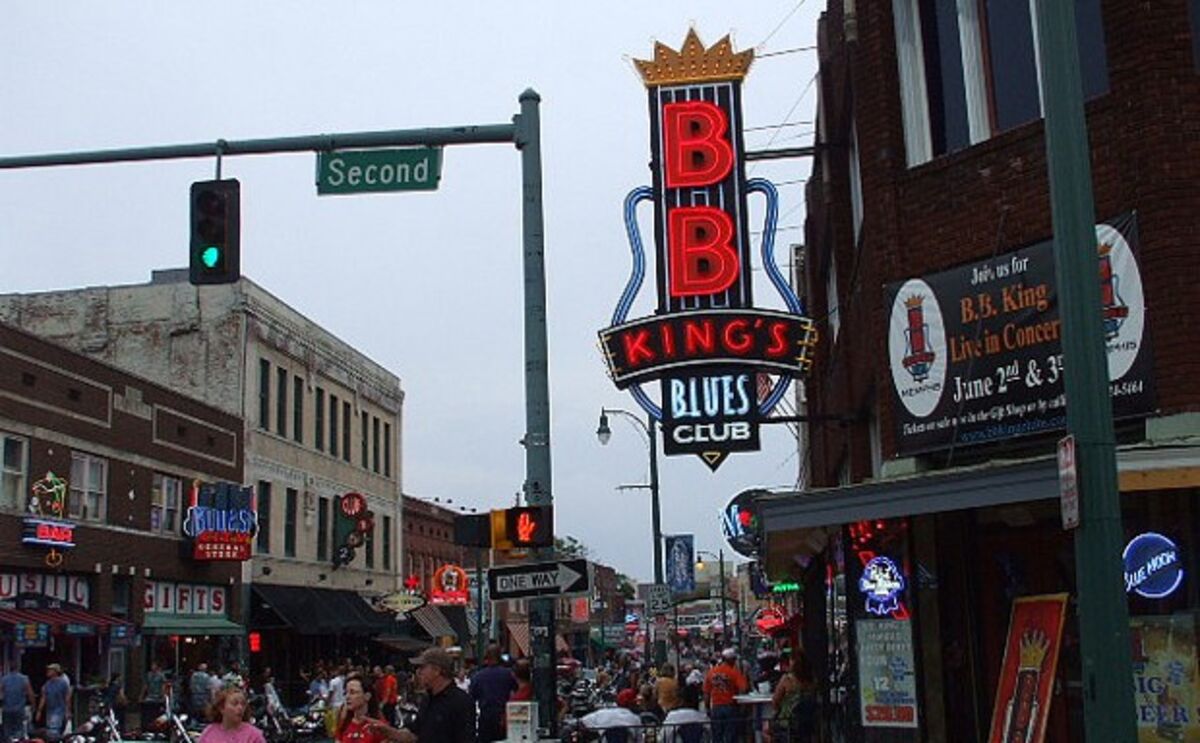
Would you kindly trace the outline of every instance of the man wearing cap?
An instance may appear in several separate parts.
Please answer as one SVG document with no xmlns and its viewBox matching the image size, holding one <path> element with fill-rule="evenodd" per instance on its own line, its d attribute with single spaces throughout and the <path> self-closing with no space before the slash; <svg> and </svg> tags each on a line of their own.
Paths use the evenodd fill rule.
<svg viewBox="0 0 1200 743">
<path fill-rule="evenodd" d="M 475 706 L 473 700 L 454 683 L 454 661 L 447 652 L 439 648 L 429 648 L 412 660 L 413 665 L 417 667 L 416 674 L 417 683 L 429 692 L 421 704 L 411 731 L 406 729 L 393 731 L 388 737 L 400 743 L 470 743 L 475 740 Z"/>
<path fill-rule="evenodd" d="M 70 718 L 71 698 L 71 691 L 70 684 L 63 675 L 61 667 L 58 663 L 50 663 L 46 669 L 47 679 L 42 688 L 37 717 L 44 718 L 44 723 L 49 737 L 54 738 L 61 736 Z"/>
<path fill-rule="evenodd" d="M 726 648 L 721 655 L 721 662 L 713 666 L 704 677 L 703 692 L 710 717 L 713 722 L 713 743 L 735 743 L 738 737 L 739 717 L 735 695 L 747 692 L 749 685 L 745 676 L 737 666 L 737 652 L 732 648 Z"/>
</svg>

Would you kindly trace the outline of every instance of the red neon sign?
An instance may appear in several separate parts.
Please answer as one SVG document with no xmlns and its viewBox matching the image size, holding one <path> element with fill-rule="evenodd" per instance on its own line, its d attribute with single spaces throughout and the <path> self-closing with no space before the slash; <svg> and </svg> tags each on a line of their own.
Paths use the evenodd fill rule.
<svg viewBox="0 0 1200 743">
<path fill-rule="evenodd" d="M 816 331 L 808 318 L 776 311 L 747 309 L 743 310 L 717 310 L 686 312 L 641 319 L 601 331 L 600 337 L 608 358 L 613 380 L 620 388 L 661 375 L 665 371 L 696 365 L 711 365 L 715 363 L 750 364 L 765 370 L 797 374 L 808 370 L 810 351 L 816 340 Z"/>
</svg>

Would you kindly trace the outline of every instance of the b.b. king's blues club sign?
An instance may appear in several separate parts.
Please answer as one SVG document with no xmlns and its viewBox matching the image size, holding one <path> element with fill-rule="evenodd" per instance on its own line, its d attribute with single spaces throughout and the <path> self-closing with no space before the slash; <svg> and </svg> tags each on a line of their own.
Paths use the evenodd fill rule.
<svg viewBox="0 0 1200 743">
<path fill-rule="evenodd" d="M 776 264 L 773 252 L 778 213 L 776 188 L 767 180 L 746 178 L 740 86 L 753 59 L 753 51 L 734 52 L 728 36 L 706 49 L 693 29 L 678 52 L 658 42 L 653 60 L 635 62 L 648 90 L 653 184 L 634 189 L 625 200 L 624 216 L 632 254 L 632 272 L 611 319 L 611 325 L 598 333 L 610 376 L 619 389 L 628 389 L 644 410 L 662 423 L 666 455 L 696 454 L 714 471 L 730 453 L 760 449 L 759 424 L 781 400 L 792 379 L 807 372 L 816 335 L 812 321 Z M 779 310 L 753 306 L 752 253 L 746 195 L 759 194 L 767 201 L 761 243 L 762 268 L 779 298 Z M 645 276 L 646 259 L 636 213 L 639 202 L 653 200 L 657 307 L 653 317 L 628 318 Z M 659 380 L 661 404 L 654 401 L 642 384 Z"/>
</svg>

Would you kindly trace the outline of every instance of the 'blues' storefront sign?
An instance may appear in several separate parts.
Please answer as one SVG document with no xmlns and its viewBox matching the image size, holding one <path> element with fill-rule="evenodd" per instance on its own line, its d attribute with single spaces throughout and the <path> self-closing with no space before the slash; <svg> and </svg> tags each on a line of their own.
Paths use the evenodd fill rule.
<svg viewBox="0 0 1200 743">
<path fill-rule="evenodd" d="M 792 379 L 807 371 L 816 333 L 798 298 L 774 262 L 773 241 L 778 214 L 776 192 L 770 181 L 745 178 L 740 85 L 753 59 L 753 51 L 734 52 L 727 36 L 708 49 L 691 30 L 679 52 L 657 43 L 653 60 L 635 61 L 649 94 L 653 186 L 636 188 L 625 200 L 625 223 L 633 254 L 632 273 L 608 326 L 599 336 L 610 376 L 619 388 L 628 389 L 645 411 L 661 421 L 666 455 L 696 454 L 714 471 L 731 452 L 759 450 L 759 422 L 776 407 Z M 747 194 L 763 194 L 767 207 L 761 250 L 764 272 L 780 296 L 781 310 L 754 307 Z M 653 200 L 657 309 L 652 317 L 629 319 L 629 312 L 645 278 L 646 261 L 636 215 L 638 203 Z M 641 385 L 659 381 L 661 403 L 656 403 Z"/>
<path fill-rule="evenodd" d="M 183 524 L 184 534 L 192 539 L 192 558 L 201 561 L 245 561 L 251 557 L 251 539 L 257 531 L 257 517 L 254 489 L 227 483 L 196 483 L 192 487 L 189 506 Z"/>
</svg>

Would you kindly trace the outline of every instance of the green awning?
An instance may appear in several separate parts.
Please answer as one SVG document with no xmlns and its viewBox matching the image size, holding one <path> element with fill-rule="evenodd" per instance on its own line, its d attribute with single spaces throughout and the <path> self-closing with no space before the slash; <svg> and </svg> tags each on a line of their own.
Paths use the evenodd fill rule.
<svg viewBox="0 0 1200 743">
<path fill-rule="evenodd" d="M 211 635 L 245 635 L 245 627 L 220 616 L 190 616 L 151 614 L 146 614 L 141 629 L 142 633 L 148 635 L 183 635 L 188 636 Z"/>
</svg>

